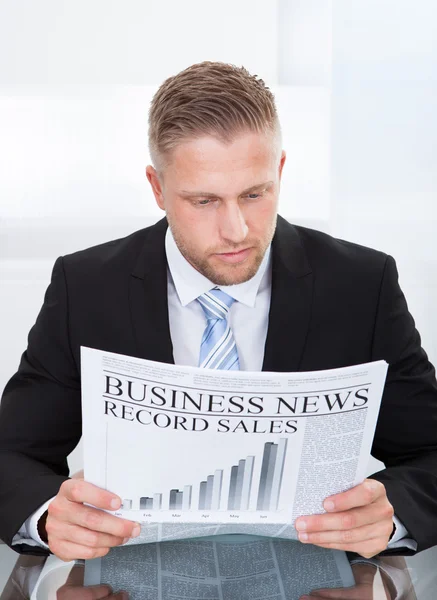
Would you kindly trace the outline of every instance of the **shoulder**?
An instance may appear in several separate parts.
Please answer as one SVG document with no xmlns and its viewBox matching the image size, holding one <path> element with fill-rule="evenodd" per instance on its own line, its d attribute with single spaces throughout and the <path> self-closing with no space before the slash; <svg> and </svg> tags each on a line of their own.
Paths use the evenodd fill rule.
<svg viewBox="0 0 437 600">
<path fill-rule="evenodd" d="M 383 262 L 387 259 L 387 254 L 379 250 L 339 238 L 334 237 L 326 233 L 316 230 L 301 226 L 294 225 L 306 250 L 313 256 L 319 253 L 328 253 L 329 258 L 335 257 L 339 259 L 350 260 L 357 260 Z"/>
<path fill-rule="evenodd" d="M 132 272 L 148 245 L 155 247 L 159 244 L 163 247 L 167 222 L 163 219 L 154 225 L 134 232 L 127 236 L 100 244 L 66 255 L 62 257 L 65 272 L 71 276 L 79 275 L 82 277 L 100 275 L 113 275 L 118 272 Z"/>
<path fill-rule="evenodd" d="M 336 273 L 353 277 L 362 276 L 368 274 L 381 276 L 385 269 L 389 256 L 382 251 L 332 236 L 320 231 L 297 225 L 293 225 L 300 246 L 312 271 L 316 273 Z"/>
</svg>

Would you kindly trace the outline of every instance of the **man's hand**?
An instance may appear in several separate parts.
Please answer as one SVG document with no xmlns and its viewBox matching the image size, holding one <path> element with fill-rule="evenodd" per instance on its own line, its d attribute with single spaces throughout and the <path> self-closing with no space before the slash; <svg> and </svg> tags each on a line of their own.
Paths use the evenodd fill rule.
<svg viewBox="0 0 437 600">
<path fill-rule="evenodd" d="M 384 485 L 376 480 L 368 479 L 361 484 L 345 492 L 327 498 L 323 504 L 327 514 L 300 517 L 296 521 L 300 542 L 313 544 L 326 548 L 355 552 L 366 558 L 370 558 L 387 548 L 388 542 L 393 530 L 393 520 L 394 510 L 387 497 Z"/>
<path fill-rule="evenodd" d="M 352 567 L 356 584 L 353 588 L 323 589 L 313 590 L 308 596 L 303 596 L 300 600 L 330 599 L 331 600 L 393 600 L 394 596 L 392 596 L 385 582 L 378 583 L 374 580 L 377 569 L 374 565 L 357 564 Z"/>
<path fill-rule="evenodd" d="M 121 591 L 116 594 L 113 594 L 111 587 L 107 585 L 100 585 L 85 587 L 83 585 L 83 579 L 84 575 L 83 571 L 83 567 L 75 566 L 72 569 L 65 584 L 57 591 L 56 600 L 129 600 L 129 597 L 127 593 Z"/>
<path fill-rule="evenodd" d="M 50 503 L 45 528 L 50 550 L 63 561 L 70 561 L 76 559 L 91 559 L 104 556 L 108 553 L 111 547 L 122 545 L 132 537 L 137 537 L 140 533 L 140 524 L 117 517 L 97 509 L 116 510 L 122 505 L 119 497 L 80 479 L 74 478 L 63 483 L 56 498 Z M 93 507 L 84 505 L 84 503 L 93 505 Z"/>
</svg>

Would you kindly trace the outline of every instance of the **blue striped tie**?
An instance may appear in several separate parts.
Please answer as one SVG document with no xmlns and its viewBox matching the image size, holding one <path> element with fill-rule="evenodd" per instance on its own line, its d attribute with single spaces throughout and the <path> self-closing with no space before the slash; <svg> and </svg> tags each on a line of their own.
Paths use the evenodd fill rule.
<svg viewBox="0 0 437 600">
<path fill-rule="evenodd" d="M 224 292 L 215 288 L 203 294 L 197 298 L 203 309 L 207 320 L 207 324 L 202 338 L 199 361 L 199 367 L 205 368 L 227 370 L 239 370 L 239 362 L 237 349 L 234 338 L 227 319 L 230 307 L 233 303 L 234 299 Z"/>
</svg>

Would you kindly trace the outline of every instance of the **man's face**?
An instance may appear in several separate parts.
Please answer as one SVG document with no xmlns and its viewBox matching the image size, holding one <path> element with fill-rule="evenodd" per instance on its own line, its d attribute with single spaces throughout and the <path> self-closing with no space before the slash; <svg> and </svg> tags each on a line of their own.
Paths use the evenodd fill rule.
<svg viewBox="0 0 437 600">
<path fill-rule="evenodd" d="M 233 285 L 249 280 L 255 275 L 274 234 L 281 174 L 285 158 L 285 152 L 280 158 L 272 136 L 256 133 L 240 134 L 231 144 L 223 144 L 211 135 L 179 144 L 171 153 L 170 162 L 159 179 L 154 168 L 149 165 L 145 171 L 153 189 L 158 205 L 166 212 L 169 225 L 178 248 L 191 265 L 216 285 Z"/>
</svg>

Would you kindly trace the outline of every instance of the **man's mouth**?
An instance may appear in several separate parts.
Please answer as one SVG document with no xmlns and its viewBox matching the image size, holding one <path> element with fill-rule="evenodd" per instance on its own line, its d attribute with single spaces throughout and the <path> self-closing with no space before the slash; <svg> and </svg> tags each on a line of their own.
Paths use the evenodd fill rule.
<svg viewBox="0 0 437 600">
<path fill-rule="evenodd" d="M 252 249 L 251 247 L 236 252 L 220 253 L 215 254 L 219 259 L 229 263 L 236 263 L 244 261 L 249 255 Z"/>
</svg>

